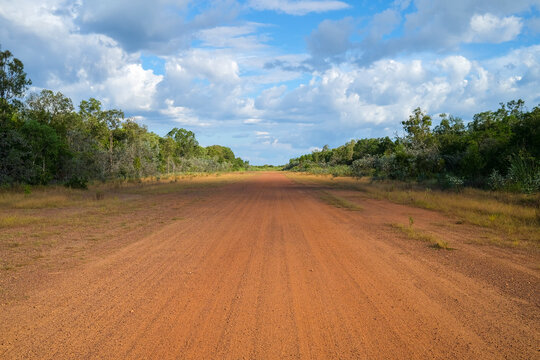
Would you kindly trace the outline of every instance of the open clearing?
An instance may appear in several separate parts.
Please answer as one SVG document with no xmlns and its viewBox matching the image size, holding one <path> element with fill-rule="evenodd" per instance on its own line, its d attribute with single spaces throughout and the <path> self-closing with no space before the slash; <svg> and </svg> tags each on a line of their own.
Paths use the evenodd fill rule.
<svg viewBox="0 0 540 360">
<path fill-rule="evenodd" d="M 322 185 L 297 183 L 278 172 L 188 179 L 173 183 L 118 189 L 113 197 L 105 189 L 101 200 L 56 196 L 52 204 L 42 200 L 1 204 L 2 224 L 0 235 L 0 359 L 148 359 L 366 359 L 505 359 L 531 359 L 540 357 L 540 259 L 538 247 L 500 246 L 476 240 L 491 236 L 492 230 L 459 221 L 447 214 L 350 194 L 342 194 Z M 453 251 L 434 247 L 436 240 L 444 241 Z"/>
</svg>

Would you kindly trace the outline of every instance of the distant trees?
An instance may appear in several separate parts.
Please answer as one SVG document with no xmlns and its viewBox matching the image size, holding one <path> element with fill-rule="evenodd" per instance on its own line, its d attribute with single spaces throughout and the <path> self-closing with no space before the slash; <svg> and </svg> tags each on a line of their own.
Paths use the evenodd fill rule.
<svg viewBox="0 0 540 360">
<path fill-rule="evenodd" d="M 405 136 L 393 139 L 387 138 L 353 140 L 335 149 L 325 148 L 289 161 L 287 169 L 303 171 L 319 171 L 316 169 L 327 169 L 332 172 L 332 167 L 345 165 L 349 166 L 350 173 L 360 176 L 406 180 L 435 181 L 442 187 L 452 187 L 466 185 L 529 192 L 538 191 L 540 187 L 540 107 L 535 107 L 530 111 L 525 111 L 523 100 L 515 100 L 502 105 L 495 111 L 487 111 L 475 115 L 469 124 L 465 124 L 461 119 L 442 113 L 439 125 L 432 127 L 432 118 L 419 108 L 415 109 L 408 119 L 402 122 Z M 349 150 L 352 146 L 352 158 Z"/>
<path fill-rule="evenodd" d="M 94 98 L 81 101 L 77 112 L 70 98 L 60 93 L 47 90 L 32 94 L 22 101 L 26 91 L 31 82 L 27 79 L 23 64 L 8 51 L 0 52 L 0 184 L 22 183 L 43 184 L 58 182 L 77 187 L 85 187 L 87 182 L 94 179 L 101 180 L 117 178 L 127 179 L 178 171 L 215 171 L 238 170 L 248 167 L 248 163 L 235 156 L 231 149 L 217 145 L 206 148 L 200 146 L 193 132 L 182 128 L 174 128 L 164 137 L 160 137 L 131 119 L 127 119 L 120 109 L 104 109 L 100 101 Z"/>
</svg>

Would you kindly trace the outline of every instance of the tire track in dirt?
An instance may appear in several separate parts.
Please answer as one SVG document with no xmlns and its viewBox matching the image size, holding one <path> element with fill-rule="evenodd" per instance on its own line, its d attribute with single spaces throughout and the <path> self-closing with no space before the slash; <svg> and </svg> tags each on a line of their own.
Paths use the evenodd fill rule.
<svg viewBox="0 0 540 360">
<path fill-rule="evenodd" d="M 158 231 L 105 257 L 72 270 L 59 281 L 46 288 L 37 289 L 28 299 L 0 309 L 0 359 L 67 359 L 72 358 L 107 359 L 144 358 L 167 359 L 277 359 L 446 358 L 524 359 L 537 357 L 539 341 L 539 306 L 501 292 L 486 279 L 481 281 L 440 262 L 443 253 L 425 249 L 422 244 L 402 245 L 384 229 L 369 219 L 369 206 L 362 212 L 348 212 L 322 203 L 313 191 L 294 184 L 279 173 L 267 173 L 222 188 L 218 194 L 179 210 L 184 220 L 165 226 Z M 539 289 L 539 275 L 528 271 L 519 274 L 528 279 L 533 292 Z M 393 207 L 390 203 L 384 216 L 391 220 Z M 509 265 L 500 271 L 520 271 Z"/>
</svg>

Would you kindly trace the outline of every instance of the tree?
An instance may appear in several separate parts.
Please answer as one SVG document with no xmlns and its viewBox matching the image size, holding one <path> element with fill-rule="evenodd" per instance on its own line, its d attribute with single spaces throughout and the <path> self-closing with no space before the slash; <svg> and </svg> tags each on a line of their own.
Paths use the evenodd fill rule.
<svg viewBox="0 0 540 360">
<path fill-rule="evenodd" d="M 58 135 L 66 141 L 70 141 L 67 138 L 68 130 L 71 130 L 82 127 L 81 117 L 74 111 L 74 107 L 71 99 L 65 96 L 60 92 L 54 93 L 53 91 L 44 89 L 40 92 L 31 94 L 26 101 L 26 108 L 27 117 L 37 121 L 42 124 L 48 125 L 55 129 Z"/>
<path fill-rule="evenodd" d="M 115 109 L 103 111 L 101 107 L 101 103 L 97 100 L 91 97 L 88 101 L 85 100 L 81 101 L 79 113 L 87 125 L 91 134 L 96 138 L 98 138 L 105 148 L 107 148 L 109 155 L 109 174 L 113 171 L 114 166 L 113 161 L 113 155 L 114 139 L 115 133 L 117 133 L 124 118 L 124 113 L 120 110 Z"/>
<path fill-rule="evenodd" d="M 24 94 L 29 85 L 31 85 L 31 80 L 27 79 L 23 63 L 18 59 L 13 57 L 12 53 L 8 50 L 4 51 L 0 51 L 0 100 L 3 113 L 7 110 L 3 108 L 7 105 L 18 107 L 21 103 L 16 99 L 23 97 Z"/>
<path fill-rule="evenodd" d="M 68 114 L 74 112 L 74 107 L 71 99 L 65 96 L 60 92 L 55 93 L 50 90 L 44 89 L 39 93 L 35 93 L 31 94 L 26 102 L 29 109 L 34 112 L 42 113 L 46 113 L 53 117 Z"/>
<path fill-rule="evenodd" d="M 168 175 L 171 170 L 171 166 L 174 173 L 175 169 L 175 164 L 174 159 L 176 147 L 176 143 L 172 137 L 167 136 L 159 139 L 160 148 L 160 152 L 162 161 L 166 163 L 166 169 Z"/>
<path fill-rule="evenodd" d="M 25 179 L 26 182 L 45 184 L 52 180 L 57 172 L 58 164 L 58 157 L 62 144 L 53 128 L 39 123 L 36 121 L 32 120 L 26 122 L 20 129 L 21 134 L 25 137 L 26 142 L 31 150 L 31 167 L 33 170 L 33 175 L 31 179 Z"/>
<path fill-rule="evenodd" d="M 173 128 L 166 136 L 172 137 L 175 141 L 177 145 L 176 151 L 178 157 L 190 157 L 196 154 L 198 149 L 199 145 L 197 141 L 193 132 L 182 128 Z"/>
<path fill-rule="evenodd" d="M 235 156 L 233 152 L 230 148 L 223 146 L 217 145 L 214 145 L 206 147 L 207 156 L 211 158 L 215 158 L 219 163 L 228 162 L 232 162 L 235 160 Z"/>
<path fill-rule="evenodd" d="M 402 122 L 403 127 L 407 134 L 407 138 L 414 143 L 425 144 L 430 141 L 431 136 L 430 127 L 432 124 L 432 120 L 430 116 L 426 114 L 419 107 L 414 110 L 412 115 L 410 115 L 408 120 Z"/>
<path fill-rule="evenodd" d="M 29 165 L 31 161 L 32 154 L 32 150 L 28 145 L 26 140 L 22 134 L 14 129 L 0 126 L 0 184 L 19 182 L 28 182 L 32 174 L 32 170 Z"/>
</svg>

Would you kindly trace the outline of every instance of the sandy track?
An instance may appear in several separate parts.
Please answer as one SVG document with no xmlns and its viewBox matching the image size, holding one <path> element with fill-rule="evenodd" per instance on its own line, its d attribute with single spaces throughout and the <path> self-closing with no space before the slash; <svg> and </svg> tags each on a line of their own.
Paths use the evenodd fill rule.
<svg viewBox="0 0 540 360">
<path fill-rule="evenodd" d="M 0 359 L 152 358 L 157 359 L 339 359 L 440 358 L 531 359 L 540 357 L 539 292 L 539 272 L 502 265 L 501 272 L 512 272 L 527 282 L 528 296 L 509 295 L 495 286 L 497 273 L 482 278 L 471 276 L 452 265 L 452 257 L 460 258 L 459 249 L 449 254 L 401 239 L 374 225 L 369 216 L 369 207 L 362 212 L 350 212 L 332 207 L 320 201 L 312 190 L 293 183 L 281 174 L 267 173 L 223 188 L 217 195 L 184 209 L 183 220 L 166 226 L 148 236 L 105 257 L 72 270 L 51 286 L 36 290 L 26 300 L 0 308 Z M 392 222 L 392 204 L 386 203 L 385 210 L 386 222 Z"/>
</svg>

